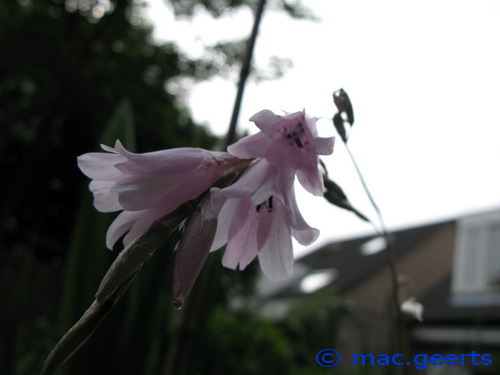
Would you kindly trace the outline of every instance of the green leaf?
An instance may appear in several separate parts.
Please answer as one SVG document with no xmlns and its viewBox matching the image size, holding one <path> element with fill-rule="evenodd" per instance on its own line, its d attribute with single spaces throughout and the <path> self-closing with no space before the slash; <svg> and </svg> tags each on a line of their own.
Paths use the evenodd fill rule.
<svg viewBox="0 0 500 375">
<path fill-rule="evenodd" d="M 370 222 L 368 218 L 363 214 L 352 206 L 347 197 L 340 186 L 326 176 L 323 176 L 324 183 L 326 190 L 324 194 L 325 199 L 331 203 L 341 208 L 345 209 L 354 213 L 361 219 L 367 222 Z"/>
<path fill-rule="evenodd" d="M 85 312 L 75 325 L 67 332 L 50 353 L 46 361 L 42 370 L 41 375 L 51 375 L 62 365 L 76 352 L 80 349 L 91 336 L 103 320 L 112 309 L 129 286 L 134 277 L 132 277 L 121 285 L 113 294 L 101 301 L 95 301 Z"/>
<path fill-rule="evenodd" d="M 89 339 L 107 315 L 123 295 L 146 261 L 152 256 L 155 251 L 166 239 L 195 209 L 201 198 L 188 202 L 181 206 L 173 212 L 160 219 L 142 236 L 120 254 L 108 271 L 98 291 L 96 299 L 77 322 L 61 339 L 49 355 L 46 361 L 41 375 L 48 375 L 52 374 L 83 346 L 85 342 Z"/>
</svg>

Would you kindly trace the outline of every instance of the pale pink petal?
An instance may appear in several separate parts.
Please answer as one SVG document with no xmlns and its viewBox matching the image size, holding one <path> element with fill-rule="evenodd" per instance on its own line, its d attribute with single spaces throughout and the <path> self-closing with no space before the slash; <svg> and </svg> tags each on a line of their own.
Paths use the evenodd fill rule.
<svg viewBox="0 0 500 375">
<path fill-rule="evenodd" d="M 127 174 L 149 176 L 158 176 L 183 174 L 187 171 L 193 171 L 199 168 L 210 167 L 223 170 L 225 164 L 229 164 L 239 161 L 235 157 L 225 152 L 220 152 L 210 151 L 199 148 L 177 148 L 138 154 L 127 151 L 118 140 L 115 145 L 116 149 L 109 148 L 127 159 L 122 162 L 115 166 L 122 172 Z"/>
<path fill-rule="evenodd" d="M 226 267 L 235 270 L 239 267 L 239 270 L 243 270 L 254 260 L 258 253 L 256 242 L 256 239 L 251 234 L 255 235 L 256 227 L 255 222 L 252 226 L 248 225 L 239 235 L 234 237 L 228 242 L 222 260 L 222 264 Z"/>
<path fill-rule="evenodd" d="M 115 154 L 117 153 L 116 149 L 110 146 L 108 146 L 104 144 L 100 144 L 101 148 L 105 151 L 110 152 Z M 118 140 L 116 140 L 115 145 L 116 146 L 118 145 L 122 147 L 123 148 L 120 141 Z"/>
<path fill-rule="evenodd" d="M 323 196 L 325 189 L 322 176 L 319 170 L 318 165 L 318 160 L 317 156 L 311 156 L 302 160 L 299 166 L 296 171 L 297 176 L 299 181 L 304 188 L 309 192 L 314 195 L 319 196 Z"/>
<path fill-rule="evenodd" d="M 167 202 L 172 205 L 173 209 L 177 208 L 180 205 L 197 197 L 208 189 L 209 189 L 216 180 L 218 176 L 213 174 L 193 175 L 185 179 L 183 183 L 178 184 L 165 195 L 161 202 Z M 165 203 L 158 203 L 163 204 Z"/>
<path fill-rule="evenodd" d="M 319 137 L 315 137 L 313 140 L 313 146 L 316 152 L 316 154 L 321 155 L 329 155 L 333 153 L 334 145 L 334 137 L 324 138 Z"/>
<path fill-rule="evenodd" d="M 222 260 L 223 266 L 233 269 L 239 268 L 242 271 L 257 255 L 256 235 L 258 220 L 256 220 L 256 212 L 254 213 L 255 207 L 248 198 L 240 198 L 237 209 L 229 228 L 228 243 Z"/>
<path fill-rule="evenodd" d="M 284 139 L 280 139 L 275 141 L 271 147 L 269 147 L 265 155 L 265 159 L 271 164 L 281 171 L 284 170 L 295 170 L 300 160 L 303 156 L 303 152 L 297 149 L 297 146 L 294 144 L 289 144 L 289 142 Z"/>
<path fill-rule="evenodd" d="M 119 203 L 118 198 L 118 194 L 110 191 L 111 187 L 116 183 L 113 181 L 105 181 L 93 180 L 89 185 L 89 190 L 93 193 L 94 199 L 94 205 L 97 210 L 101 212 L 112 212 L 124 209 Z"/>
<path fill-rule="evenodd" d="M 275 136 L 277 128 L 280 126 L 278 125 L 284 121 L 282 116 L 275 115 L 272 111 L 268 110 L 262 110 L 251 117 L 249 120 L 255 123 L 258 128 L 267 136 L 272 139 Z"/>
<path fill-rule="evenodd" d="M 227 243 L 228 239 L 229 228 L 238 207 L 239 199 L 235 199 L 227 198 L 222 194 L 220 196 L 224 201 L 223 205 L 220 205 L 221 209 L 220 210 L 217 229 L 216 234 L 214 240 L 212 244 L 211 251 L 214 251 L 219 249 Z M 214 194 L 215 193 L 211 192 L 211 199 L 214 200 Z"/>
<path fill-rule="evenodd" d="M 306 222 L 304 227 L 291 227 L 291 232 L 294 238 L 302 245 L 306 246 L 310 245 L 316 241 L 319 236 L 320 232 L 318 229 L 310 227 Z"/>
<path fill-rule="evenodd" d="M 255 192 L 251 197 L 252 202 L 256 205 L 261 204 L 266 201 L 275 194 L 279 192 L 276 191 L 276 180 L 278 179 L 277 172 L 275 172 L 274 175 L 270 173 L 261 186 Z"/>
<path fill-rule="evenodd" d="M 300 212 L 297 204 L 294 190 L 293 188 L 289 191 L 289 195 L 287 197 L 287 204 L 288 218 L 287 218 L 293 237 L 302 245 L 306 246 L 311 244 L 316 241 L 319 235 L 319 230 L 316 229 L 309 226 L 302 216 Z"/>
<path fill-rule="evenodd" d="M 240 158 L 259 158 L 264 157 L 266 149 L 270 146 L 272 142 L 271 138 L 260 132 L 254 135 L 246 137 L 231 145 L 227 147 L 228 152 L 233 155 Z"/>
<path fill-rule="evenodd" d="M 227 197 L 234 198 L 241 197 L 255 193 L 266 181 L 272 173 L 270 170 L 271 166 L 264 160 L 259 160 L 258 162 L 249 167 L 237 181 L 230 186 L 222 189 L 222 193 Z M 275 174 L 278 171 L 274 170 Z"/>
<path fill-rule="evenodd" d="M 291 276 L 293 272 L 293 250 L 290 229 L 287 224 L 284 209 L 278 209 L 273 216 L 273 223 L 267 240 L 263 246 L 259 251 L 258 256 L 261 267 L 265 275 L 272 280 L 282 280 Z"/>
<path fill-rule="evenodd" d="M 119 238 L 123 236 L 144 213 L 145 212 L 138 211 L 134 212 L 124 211 L 117 216 L 108 229 L 106 236 L 106 246 L 112 250 L 114 245 L 118 240 Z"/>
<path fill-rule="evenodd" d="M 304 118 L 308 129 L 312 136 L 317 136 L 318 132 L 317 131 L 316 122 L 316 118 L 313 118 L 304 113 Z"/>
<path fill-rule="evenodd" d="M 153 178 L 148 179 L 140 176 L 132 176 L 119 182 L 112 187 L 112 192 L 119 194 L 119 202 L 124 209 L 131 211 L 138 211 L 147 209 L 153 206 L 174 188 L 170 184 L 177 184 L 168 176 Z"/>
<path fill-rule="evenodd" d="M 166 176 L 153 178 L 147 178 L 140 176 L 132 176 L 119 182 L 113 186 L 112 191 L 119 194 L 119 201 L 123 208 L 130 211 L 135 211 L 144 210 L 150 208 L 167 195 L 173 190 L 183 184 L 177 180 L 173 180 L 170 176 Z"/>
<path fill-rule="evenodd" d="M 173 275 L 173 303 L 176 308 L 181 308 L 186 298 L 190 292 L 207 259 L 217 226 L 217 220 L 214 219 L 206 221 L 202 221 L 202 213 L 199 210 L 190 217 L 180 242 L 176 257 Z"/>
<path fill-rule="evenodd" d="M 199 170 L 192 173 L 176 176 L 167 175 L 158 177 L 133 176 L 118 182 L 110 191 L 119 193 L 119 202 L 125 210 L 136 211 L 146 209 L 155 205 L 162 199 L 168 196 L 171 201 L 175 203 L 175 207 L 190 200 L 195 198 L 204 191 L 209 188 L 218 176 L 210 171 Z"/>
<path fill-rule="evenodd" d="M 289 169 L 281 170 L 278 176 L 275 181 L 275 190 L 273 196 L 279 200 L 282 204 L 287 205 L 287 196 L 290 190 L 294 190 L 293 189 L 295 178 L 294 171 Z"/>
<path fill-rule="evenodd" d="M 85 175 L 93 179 L 100 180 L 106 180 L 110 181 L 119 178 L 121 175 L 120 171 L 113 166 L 125 160 L 123 157 L 115 154 L 97 153 L 88 153 L 78 157 L 77 160 L 78 166 Z"/>
<path fill-rule="evenodd" d="M 293 184 L 293 171 L 280 171 L 270 164 L 265 160 L 262 159 L 253 165 L 232 185 L 221 190 L 218 194 L 222 194 L 229 198 L 234 198 L 250 196 L 253 203 L 257 205 L 264 202 L 272 196 L 276 197 L 282 201 L 284 201 L 282 190 L 279 188 L 283 185 L 283 181 L 287 181 L 287 183 Z"/>
<path fill-rule="evenodd" d="M 265 160 L 259 160 L 257 164 L 262 168 L 249 171 L 248 176 L 255 180 L 259 179 L 256 175 L 257 173 L 261 174 L 262 181 L 260 186 L 251 194 L 251 200 L 256 205 L 266 202 L 272 196 L 284 202 L 283 190 L 280 189 L 282 181 L 286 181 L 286 170 L 280 171 L 270 164 Z M 293 184 L 293 174 L 290 174 L 291 180 L 288 181 Z"/>
<path fill-rule="evenodd" d="M 273 198 L 274 210 L 270 210 L 266 207 L 262 207 L 260 211 L 259 220 L 257 231 L 257 247 L 259 251 L 265 244 L 269 237 L 273 224 L 275 211 L 279 208 L 277 207 L 282 205 L 280 201 Z"/>
<path fill-rule="evenodd" d="M 124 238 L 123 241 L 124 246 L 127 247 L 138 238 L 144 234 L 151 226 L 155 221 L 159 219 L 165 215 L 162 210 L 155 210 L 137 211 L 143 213 L 137 219 L 132 226 Z M 127 210 L 123 212 L 128 212 Z"/>
<path fill-rule="evenodd" d="M 115 165 L 121 172 L 132 175 L 153 176 L 181 174 L 197 168 L 206 161 L 210 162 L 210 154 L 206 151 L 201 149 L 185 148 L 177 148 L 147 153 L 137 154 L 128 152 L 123 154 L 127 155 L 127 161 Z"/>
</svg>

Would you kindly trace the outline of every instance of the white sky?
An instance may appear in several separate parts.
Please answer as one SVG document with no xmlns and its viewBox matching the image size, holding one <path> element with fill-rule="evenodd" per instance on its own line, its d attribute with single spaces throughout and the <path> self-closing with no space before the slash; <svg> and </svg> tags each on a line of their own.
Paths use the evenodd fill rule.
<svg viewBox="0 0 500 375">
<path fill-rule="evenodd" d="M 274 11 L 264 13 L 255 53 L 257 65 L 265 68 L 271 56 L 290 58 L 294 64 L 281 80 L 247 84 L 238 128 L 254 133 L 258 129 L 246 119 L 262 109 L 292 112 L 304 109 L 312 116 L 331 118 L 335 110 L 331 97 L 333 91 L 343 87 L 349 95 L 354 107 L 355 122 L 349 143 L 389 227 L 396 228 L 435 221 L 471 212 L 500 207 L 499 147 L 500 135 L 500 2 L 493 0 L 343 0 L 306 0 L 305 4 L 320 18 L 320 22 L 296 21 Z M 160 40 L 174 40 L 192 56 L 199 56 L 203 45 L 249 35 L 253 20 L 249 9 L 236 12 L 229 18 L 213 20 L 207 15 L 200 15 L 191 21 L 176 21 L 162 0 L 149 0 L 150 5 L 146 13 L 155 25 L 155 37 Z M 235 82 L 217 78 L 192 87 L 187 100 L 195 120 L 208 125 L 215 134 L 223 135 L 227 129 L 236 91 Z M 320 229 L 320 238 L 309 250 L 335 239 L 371 232 L 371 227 L 349 213 L 331 205 L 321 198 L 309 198 L 306 193 L 299 193 L 299 206 L 309 224 Z M 334 155 L 324 158 L 332 178 L 341 185 L 353 204 L 375 220 L 375 216 L 364 194 L 340 139 L 337 139 Z M 318 121 L 319 133 L 325 136 L 334 134 L 330 119 Z M 296 245 L 296 253 L 307 251 Z"/>
</svg>

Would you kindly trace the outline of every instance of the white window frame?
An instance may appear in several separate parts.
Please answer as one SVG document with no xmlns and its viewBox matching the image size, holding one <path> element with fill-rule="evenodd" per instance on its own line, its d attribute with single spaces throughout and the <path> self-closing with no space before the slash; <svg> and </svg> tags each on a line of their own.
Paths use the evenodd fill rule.
<svg viewBox="0 0 500 375">
<path fill-rule="evenodd" d="M 457 222 L 455 240 L 455 252 L 452 279 L 452 303 L 455 305 L 496 305 L 500 304 L 500 294 L 498 289 L 491 285 L 489 281 L 491 278 L 489 266 L 491 232 L 494 226 L 500 225 L 500 210 L 497 211 L 468 217 L 461 219 Z M 470 246 L 474 243 L 473 247 Z"/>
</svg>

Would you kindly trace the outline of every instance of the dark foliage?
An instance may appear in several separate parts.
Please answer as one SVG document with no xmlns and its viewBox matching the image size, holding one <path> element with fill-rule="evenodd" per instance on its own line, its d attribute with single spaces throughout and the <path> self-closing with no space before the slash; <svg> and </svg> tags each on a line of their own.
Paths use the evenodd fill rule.
<svg viewBox="0 0 500 375">
<path fill-rule="evenodd" d="M 24 1 L 0 1 L 0 43 L 2 50 L 0 61 L 0 166 L 0 295 L 3 307 L 0 312 L 0 373 L 11 374 L 34 373 L 33 369 L 38 369 L 54 338 L 54 322 L 58 314 L 59 282 L 71 230 L 74 224 L 82 185 L 87 183 L 75 164 L 77 155 L 97 149 L 99 135 L 119 104 L 126 98 L 133 111 L 139 152 L 181 146 L 202 146 L 210 148 L 215 140 L 202 128 L 194 124 L 187 113 L 164 88 L 168 80 L 189 73 L 194 63 L 187 61 L 188 72 L 182 71 L 179 62 L 187 60 L 171 44 L 153 45 L 150 41 L 150 29 L 139 22 L 132 0 L 111 2 L 109 8 L 100 13 L 98 1 L 26 0 Z"/>
</svg>

